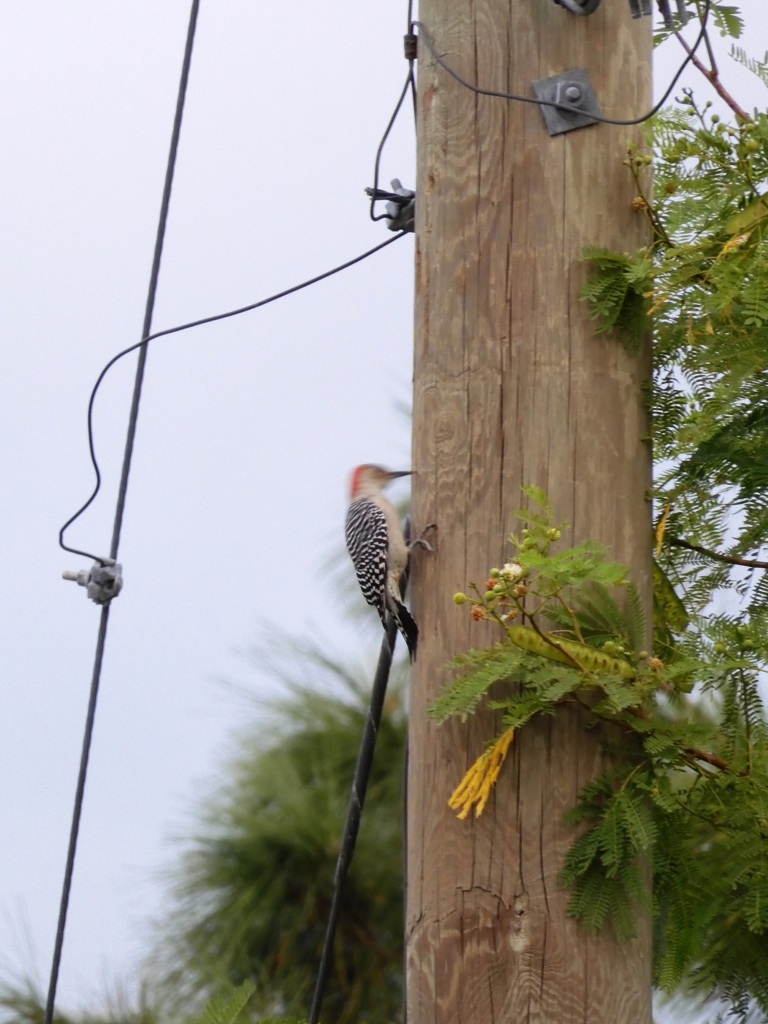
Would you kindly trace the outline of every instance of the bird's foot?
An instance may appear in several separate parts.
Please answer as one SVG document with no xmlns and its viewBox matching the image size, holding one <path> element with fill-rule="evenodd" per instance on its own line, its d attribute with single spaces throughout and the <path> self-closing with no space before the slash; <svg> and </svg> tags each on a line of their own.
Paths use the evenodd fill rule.
<svg viewBox="0 0 768 1024">
<path fill-rule="evenodd" d="M 432 546 L 425 538 L 426 535 L 432 531 L 437 531 L 437 526 L 434 522 L 426 526 L 419 536 L 414 541 L 409 544 L 409 551 L 418 546 L 430 552 L 434 552 L 435 549 Z"/>
</svg>

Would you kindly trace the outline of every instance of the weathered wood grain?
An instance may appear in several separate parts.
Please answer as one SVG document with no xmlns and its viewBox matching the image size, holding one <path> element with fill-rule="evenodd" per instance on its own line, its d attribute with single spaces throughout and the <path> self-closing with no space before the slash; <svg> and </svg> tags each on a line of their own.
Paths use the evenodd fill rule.
<svg viewBox="0 0 768 1024">
<path fill-rule="evenodd" d="M 592 538 L 604 541 L 613 557 L 628 564 L 642 593 L 649 594 L 649 460 L 641 386 L 648 359 L 629 356 L 615 339 L 597 335 L 578 293 L 587 273 L 579 257 L 588 243 L 629 249 L 645 243 L 645 226 L 630 207 L 634 189 L 623 162 L 628 140 L 641 141 L 637 128 L 595 126 L 551 139 L 535 106 L 472 95 L 438 68 L 422 44 L 419 56 L 419 162 L 417 182 L 416 344 L 414 392 L 414 521 L 438 523 L 438 552 L 419 556 L 412 583 L 414 610 L 422 632 L 411 697 L 407 938 L 408 1024 L 647 1024 L 650 1020 L 650 943 L 648 921 L 641 921 L 637 939 L 622 945 L 609 934 L 589 935 L 565 915 L 568 894 L 556 884 L 563 856 L 574 836 L 561 820 L 584 784 L 601 772 L 600 740 L 574 709 L 526 729 L 515 739 L 492 801 L 480 819 L 458 822 L 446 800 L 494 730 L 485 716 L 437 727 L 426 718 L 425 707 L 446 681 L 445 663 L 452 654 L 488 641 L 488 631 L 451 602 L 452 595 L 509 558 L 506 542 L 524 482 L 545 488 L 559 516 L 573 524 L 562 542 Z M 626 0 L 606 0 L 592 17 L 575 18 L 549 0 L 421 0 L 419 15 L 444 57 L 467 78 L 489 88 L 530 94 L 530 81 L 576 67 L 586 67 L 607 116 L 636 116 L 650 107 L 650 19 L 631 21 Z"/>
</svg>

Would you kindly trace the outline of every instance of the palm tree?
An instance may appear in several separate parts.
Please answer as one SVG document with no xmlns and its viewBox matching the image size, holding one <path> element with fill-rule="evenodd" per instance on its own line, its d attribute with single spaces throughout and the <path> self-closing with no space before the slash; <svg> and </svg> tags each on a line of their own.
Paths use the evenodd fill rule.
<svg viewBox="0 0 768 1024">
<path fill-rule="evenodd" d="M 191 998 L 214 995 L 248 979 L 257 985 L 250 1009 L 261 1014 L 306 1014 L 322 946 L 333 885 L 333 875 L 370 685 L 311 645 L 299 646 L 271 635 L 268 653 L 258 659 L 284 681 L 287 696 L 272 708 L 272 728 L 267 734 L 262 723 L 245 728 L 217 787 L 203 804 L 196 836 L 186 844 L 172 889 L 175 908 L 164 931 L 162 956 L 167 986 L 189 1008 Z M 391 687 L 378 736 L 377 750 L 354 861 L 345 887 L 330 976 L 323 1006 L 323 1018 L 343 1024 L 353 1021 L 389 1024 L 401 1015 L 403 938 L 402 895 L 402 773 L 405 739 L 403 669 Z M 276 650 L 288 657 L 276 667 Z"/>
</svg>

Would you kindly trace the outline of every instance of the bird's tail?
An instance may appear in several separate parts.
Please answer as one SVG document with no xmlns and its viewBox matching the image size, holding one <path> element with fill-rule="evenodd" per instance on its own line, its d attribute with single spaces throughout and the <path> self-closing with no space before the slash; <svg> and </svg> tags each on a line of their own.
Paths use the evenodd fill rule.
<svg viewBox="0 0 768 1024">
<path fill-rule="evenodd" d="M 415 659 L 418 642 L 418 629 L 417 624 L 401 600 L 393 599 L 391 603 L 391 612 L 397 626 L 407 645 L 411 662 Z"/>
</svg>

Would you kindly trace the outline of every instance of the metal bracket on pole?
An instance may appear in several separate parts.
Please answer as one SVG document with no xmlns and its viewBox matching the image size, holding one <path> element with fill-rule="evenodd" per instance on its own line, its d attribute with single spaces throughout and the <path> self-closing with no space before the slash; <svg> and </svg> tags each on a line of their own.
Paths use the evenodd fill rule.
<svg viewBox="0 0 768 1024">
<path fill-rule="evenodd" d="M 73 581 L 86 588 L 87 596 L 97 604 L 106 605 L 119 593 L 123 585 L 122 566 L 111 559 L 105 558 L 103 562 L 95 562 L 90 569 L 85 569 L 77 572 L 65 571 L 61 574 L 64 579 Z"/>
<path fill-rule="evenodd" d="M 550 135 L 561 134 L 596 123 L 596 116 L 601 116 L 601 110 L 585 69 L 578 69 L 532 82 L 533 92 L 537 99 L 565 105 L 561 107 L 543 104 L 539 107 Z"/>
</svg>

